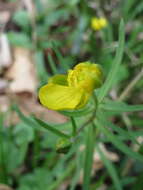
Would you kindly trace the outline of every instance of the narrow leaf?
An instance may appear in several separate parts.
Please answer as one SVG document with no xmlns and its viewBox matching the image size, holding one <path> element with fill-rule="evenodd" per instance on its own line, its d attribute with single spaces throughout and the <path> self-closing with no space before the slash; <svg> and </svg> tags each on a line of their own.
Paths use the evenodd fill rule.
<svg viewBox="0 0 143 190">
<path fill-rule="evenodd" d="M 50 126 L 50 125 L 44 122 L 39 119 L 34 117 L 30 118 L 25 116 L 19 109 L 17 106 L 14 106 L 14 109 L 17 113 L 21 119 L 23 121 L 28 125 L 40 130 L 41 126 L 42 127 L 48 130 L 58 136 L 66 138 L 70 138 L 70 136 L 61 132 L 54 128 L 54 126 Z"/>
<path fill-rule="evenodd" d="M 143 105 L 129 105 L 123 102 L 119 102 L 110 101 L 106 102 L 104 103 L 106 104 L 103 104 L 99 107 L 107 111 L 117 112 L 119 113 L 128 112 L 143 111 Z"/>
<path fill-rule="evenodd" d="M 115 59 L 113 61 L 111 69 L 105 82 L 103 86 L 100 90 L 98 95 L 99 99 L 99 101 L 100 103 L 107 94 L 112 87 L 112 86 L 114 83 L 114 77 L 115 79 L 118 72 L 118 70 L 122 60 L 124 48 L 124 38 L 125 34 L 124 29 L 124 24 L 123 20 L 121 20 L 119 30 L 119 45 L 117 49 Z"/>
<path fill-rule="evenodd" d="M 105 157 L 104 153 L 101 151 L 99 146 L 97 144 L 96 148 L 100 155 L 101 160 L 104 162 L 106 169 L 107 167 L 108 172 L 110 175 L 113 181 L 115 188 L 115 189 L 120 190 L 122 190 L 122 187 L 120 182 L 119 177 L 116 171 L 116 169 L 111 161 Z"/>
<path fill-rule="evenodd" d="M 93 158 L 94 151 L 95 141 L 94 126 L 89 126 L 87 134 L 86 148 L 85 157 L 84 171 L 83 184 L 83 188 L 81 189 L 86 190 L 91 188 L 89 188 L 90 184 L 90 181 L 91 173 Z"/>
<path fill-rule="evenodd" d="M 130 157 L 132 157 L 132 158 L 140 161 L 143 162 L 143 156 L 137 152 L 132 151 L 132 149 L 130 148 L 125 144 L 116 136 L 111 133 L 111 131 L 109 131 L 105 126 L 104 128 L 104 123 L 101 123 L 103 122 L 96 119 L 95 124 L 96 122 L 96 125 L 101 132 L 106 136 L 108 140 L 114 144 L 114 146 Z"/>
<path fill-rule="evenodd" d="M 69 140 L 70 136 L 64 133 L 63 133 L 55 128 L 51 126 L 43 121 L 35 117 L 34 116 L 34 120 L 41 126 L 53 133 L 61 137 L 68 138 Z"/>
</svg>

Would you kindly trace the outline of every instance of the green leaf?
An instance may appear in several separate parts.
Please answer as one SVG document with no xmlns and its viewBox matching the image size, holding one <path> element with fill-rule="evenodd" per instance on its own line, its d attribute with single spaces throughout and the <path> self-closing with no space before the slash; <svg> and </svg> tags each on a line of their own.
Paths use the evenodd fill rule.
<svg viewBox="0 0 143 190">
<path fill-rule="evenodd" d="M 27 34 L 20 32 L 9 32 L 8 34 L 8 38 L 11 44 L 17 46 L 21 46 L 27 48 L 32 48 L 33 46 L 31 40 Z"/>
<path fill-rule="evenodd" d="M 20 123 L 16 125 L 13 130 L 13 134 L 16 144 L 19 146 L 23 145 L 24 143 L 28 143 L 33 141 L 34 139 L 34 132 L 33 128 L 28 128 L 30 127 L 26 124 L 25 126 L 25 123 Z"/>
<path fill-rule="evenodd" d="M 69 140 L 70 136 L 61 132 L 54 128 L 54 126 L 50 126 L 50 125 L 44 122 L 39 119 L 34 117 L 30 118 L 25 116 L 19 109 L 17 106 L 13 106 L 13 108 L 17 113 L 22 120 L 23 121 L 30 126 L 34 127 L 35 128 L 40 130 L 41 127 L 43 127 L 43 128 L 48 130 L 58 136 L 66 138 L 68 138 Z"/>
<path fill-rule="evenodd" d="M 13 104 L 12 109 L 16 111 L 19 117 L 23 122 L 29 126 L 33 127 L 35 129 L 39 129 L 39 125 L 31 118 L 33 117 L 26 117 L 20 110 L 17 106 L 18 105 L 14 105 Z"/>
<path fill-rule="evenodd" d="M 57 11 L 48 11 L 50 12 L 46 15 L 45 20 L 46 27 L 47 26 L 51 26 L 55 24 L 59 21 L 61 20 L 64 21 L 68 20 L 69 16 L 69 11 L 67 9 L 63 9 L 61 6 L 61 8 L 56 10 Z"/>
<path fill-rule="evenodd" d="M 34 169 L 35 170 L 31 172 L 29 171 L 28 173 L 24 173 L 24 174 L 20 176 L 19 181 L 19 186 L 18 190 L 28 190 L 32 189 L 35 190 L 39 190 L 48 189 L 49 184 L 52 184 L 53 182 L 53 176 L 51 175 L 51 171 L 47 168 L 38 167 Z"/>
<path fill-rule="evenodd" d="M 142 135 L 143 132 L 141 131 L 134 132 L 130 131 L 127 131 L 120 127 L 116 125 L 111 122 L 106 118 L 105 113 L 102 113 L 102 116 L 98 116 L 103 123 L 107 123 L 105 124 L 113 130 L 113 132 L 117 132 L 118 133 L 118 137 L 122 140 L 130 140 L 134 143 L 139 145 L 139 144 L 136 139 L 139 134 Z"/>
<path fill-rule="evenodd" d="M 137 5 L 133 11 L 130 15 L 130 20 L 132 20 L 138 15 L 141 13 L 142 13 L 143 9 L 143 2 L 142 2 L 138 4 Z"/>
<path fill-rule="evenodd" d="M 140 161 L 143 162 L 143 156 L 137 152 L 132 151 L 132 149 L 130 148 L 120 140 L 117 136 L 112 134 L 111 131 L 109 131 L 105 126 L 104 128 L 105 123 L 103 123 L 103 122 L 96 119 L 95 123 L 99 130 L 106 136 L 108 140 L 114 144 L 114 146 L 130 157 L 132 157 L 132 158 Z"/>
<path fill-rule="evenodd" d="M 28 12 L 24 10 L 19 10 L 18 12 L 17 10 L 13 16 L 13 21 L 18 25 L 24 28 L 30 25 L 30 20 Z"/>
<path fill-rule="evenodd" d="M 127 18 L 131 15 L 129 14 L 131 9 L 135 2 L 134 0 L 125 0 L 127 1 L 123 1 L 123 3 L 122 7 L 123 9 L 122 8 L 123 13 L 125 19 L 129 19 Z M 133 9 L 132 8 L 132 10 L 133 10 Z"/>
<path fill-rule="evenodd" d="M 106 157 L 102 151 L 101 151 L 99 146 L 97 144 L 96 148 L 100 155 L 101 160 L 102 160 L 106 167 L 108 171 L 108 172 L 110 175 L 112 179 L 116 190 L 122 190 L 122 188 L 119 177 L 116 171 L 116 169 L 111 161 L 107 158 Z"/>
<path fill-rule="evenodd" d="M 132 112 L 139 111 L 143 111 L 143 105 L 129 105 L 123 102 L 117 101 L 116 102 L 112 101 L 106 101 L 104 104 L 100 105 L 100 109 L 101 108 L 104 110 L 108 111 L 121 113 L 126 112 Z"/>
<path fill-rule="evenodd" d="M 118 72 L 118 70 L 122 60 L 124 48 L 124 38 L 125 34 L 124 29 L 124 24 L 123 20 L 121 20 L 119 30 L 119 45 L 117 49 L 115 59 L 113 61 L 111 69 L 106 80 L 104 84 L 100 90 L 98 95 L 99 101 L 100 103 L 107 94 L 112 87 L 114 83 L 114 79 L 115 79 Z"/>
<path fill-rule="evenodd" d="M 37 51 L 34 55 L 34 60 L 36 65 L 36 69 L 38 77 L 40 80 L 41 84 L 43 84 L 47 83 L 49 75 L 48 74 L 45 69 L 44 59 L 44 55 L 42 51 Z"/>
<path fill-rule="evenodd" d="M 39 119 L 34 117 L 34 120 L 41 126 L 53 133 L 61 137 L 69 139 L 70 137 L 70 136 L 64 133 L 63 133 L 56 129 L 52 126 L 51 126 L 43 121 Z"/>
<path fill-rule="evenodd" d="M 75 152 L 76 156 L 76 161 L 75 159 L 76 164 L 75 173 L 74 171 L 73 176 L 70 183 L 70 189 L 68 190 L 75 190 L 80 178 L 83 165 L 83 159 L 84 155 L 83 157 L 84 152 L 78 151 Z"/>
</svg>

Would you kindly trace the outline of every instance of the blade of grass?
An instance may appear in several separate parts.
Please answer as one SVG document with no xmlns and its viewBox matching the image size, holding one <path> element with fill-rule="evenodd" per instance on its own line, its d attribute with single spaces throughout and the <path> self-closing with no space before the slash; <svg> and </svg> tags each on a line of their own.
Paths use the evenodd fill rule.
<svg viewBox="0 0 143 190">
<path fill-rule="evenodd" d="M 42 51 L 37 51 L 34 56 L 34 60 L 36 65 L 36 69 L 38 77 L 41 83 L 42 84 L 46 83 L 48 78 L 49 77 L 48 72 L 46 72 L 44 64 L 44 56 Z"/>
<path fill-rule="evenodd" d="M 96 125 L 101 132 L 106 136 L 109 141 L 113 143 L 115 147 L 122 151 L 122 152 L 130 157 L 132 157 L 132 158 L 140 161 L 143 162 L 143 156 L 137 152 L 132 151 L 132 149 L 130 148 L 125 144 L 116 136 L 111 133 L 111 131 L 110 131 L 105 127 L 103 126 L 106 124 L 101 121 L 102 120 L 96 119 L 95 122 Z"/>
<path fill-rule="evenodd" d="M 117 175 L 116 169 L 113 164 L 109 159 L 108 160 L 102 151 L 101 151 L 99 146 L 97 144 L 96 148 L 100 155 L 101 160 L 102 160 L 105 165 L 105 167 L 106 167 L 108 172 L 110 175 L 112 179 L 116 190 L 122 190 L 122 188 L 119 178 L 118 173 Z"/>
<path fill-rule="evenodd" d="M 125 37 L 124 24 L 123 20 L 121 20 L 119 28 L 119 45 L 117 49 L 115 59 L 113 61 L 111 69 L 104 84 L 100 90 L 98 96 L 99 102 L 101 102 L 107 94 L 111 88 L 114 83 L 114 79 L 116 76 L 120 65 L 122 60 L 124 48 L 124 39 Z"/>
<path fill-rule="evenodd" d="M 64 58 L 62 54 L 60 52 L 58 48 L 54 42 L 53 42 L 52 46 L 53 44 L 53 49 L 57 57 L 62 68 L 63 69 L 67 70 L 68 68 L 69 70 L 69 65 L 64 63 Z"/>
<path fill-rule="evenodd" d="M 76 166 L 74 174 L 71 180 L 70 187 L 70 189 L 68 190 L 75 190 L 79 180 L 82 169 L 83 163 L 83 155 L 84 153 L 80 151 L 76 151 L 75 155 L 76 153 L 76 158 L 75 163 L 76 161 Z"/>
<path fill-rule="evenodd" d="M 135 2 L 134 0 L 125 0 L 127 1 L 123 1 L 123 7 L 122 5 L 124 17 L 126 19 L 128 19 L 128 17 L 130 14 L 129 13 L 131 8 Z"/>
<path fill-rule="evenodd" d="M 140 3 L 139 3 L 132 13 L 130 15 L 130 20 L 132 20 L 139 14 L 143 11 L 143 2 L 142 2 Z"/>
<path fill-rule="evenodd" d="M 103 113 L 99 116 L 98 116 L 103 123 L 106 123 L 106 126 L 111 127 L 109 128 L 113 130 L 113 132 L 117 132 L 118 133 L 118 137 L 121 139 L 130 140 L 134 143 L 140 145 L 136 139 L 138 134 L 134 131 L 135 132 L 133 132 L 128 129 L 126 130 L 122 128 L 116 124 L 116 125 L 110 121 L 109 120 L 106 115 L 106 114 L 102 112 Z M 142 131 L 140 130 L 139 132 L 141 136 L 142 132 Z"/>
<path fill-rule="evenodd" d="M 83 185 L 83 190 L 91 189 L 88 187 L 90 186 L 91 172 L 92 168 L 93 158 L 95 143 L 95 138 L 96 134 L 94 130 L 94 126 L 92 125 L 88 127 L 87 137 L 86 142 L 86 146 L 85 159 L 84 170 Z"/>
<path fill-rule="evenodd" d="M 129 105 L 123 102 L 119 102 L 109 101 L 104 104 L 99 107 L 102 108 L 104 110 L 109 111 L 122 113 L 125 112 L 132 112 L 139 111 L 143 111 L 143 105 Z"/>
</svg>

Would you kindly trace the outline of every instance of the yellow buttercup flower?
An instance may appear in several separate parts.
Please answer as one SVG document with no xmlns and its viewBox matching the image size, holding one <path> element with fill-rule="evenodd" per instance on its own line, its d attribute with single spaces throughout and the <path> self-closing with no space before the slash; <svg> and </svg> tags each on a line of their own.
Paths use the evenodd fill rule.
<svg viewBox="0 0 143 190">
<path fill-rule="evenodd" d="M 101 29 L 106 27 L 107 25 L 107 20 L 106 19 L 101 17 L 102 18 L 98 18 L 94 17 L 91 19 L 91 28 L 94 30 L 101 30 Z"/>
<path fill-rule="evenodd" d="M 94 89 L 99 88 L 102 84 L 103 80 L 103 76 L 101 68 L 98 64 L 94 64 L 89 62 L 83 62 L 85 63 L 80 63 L 73 68 L 73 70 L 69 70 L 67 75 L 58 74 L 50 78 L 48 84 L 47 84 L 40 88 L 39 93 L 39 97 L 41 104 L 50 109 L 55 110 L 77 109 L 83 107 L 88 101 L 93 92 Z"/>
</svg>

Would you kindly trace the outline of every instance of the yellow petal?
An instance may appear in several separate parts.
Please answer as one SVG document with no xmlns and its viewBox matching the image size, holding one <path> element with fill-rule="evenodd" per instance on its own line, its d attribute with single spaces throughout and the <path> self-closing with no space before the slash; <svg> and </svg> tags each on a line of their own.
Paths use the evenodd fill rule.
<svg viewBox="0 0 143 190">
<path fill-rule="evenodd" d="M 79 63 L 79 64 L 75 66 L 73 70 L 69 70 L 68 74 L 68 78 L 67 78 L 69 86 L 77 87 L 81 87 L 89 93 L 91 93 L 95 88 L 99 88 L 102 85 L 103 81 L 103 75 L 101 67 L 97 64 L 93 64 L 90 62 L 82 62 L 84 63 Z"/>
<path fill-rule="evenodd" d="M 98 18 L 94 17 L 91 19 L 91 28 L 95 30 L 101 30 L 101 29 L 106 27 L 107 25 L 108 24 L 106 19 L 101 17 L 102 18 Z"/>
<path fill-rule="evenodd" d="M 53 110 L 59 110 L 72 109 L 76 109 L 81 103 L 81 102 L 84 102 L 84 104 L 82 103 L 82 107 L 87 101 L 85 101 L 86 98 L 84 90 L 82 89 L 71 87 L 54 84 L 51 83 L 44 86 L 40 89 L 39 94 L 40 102 L 46 107 Z"/>
</svg>

